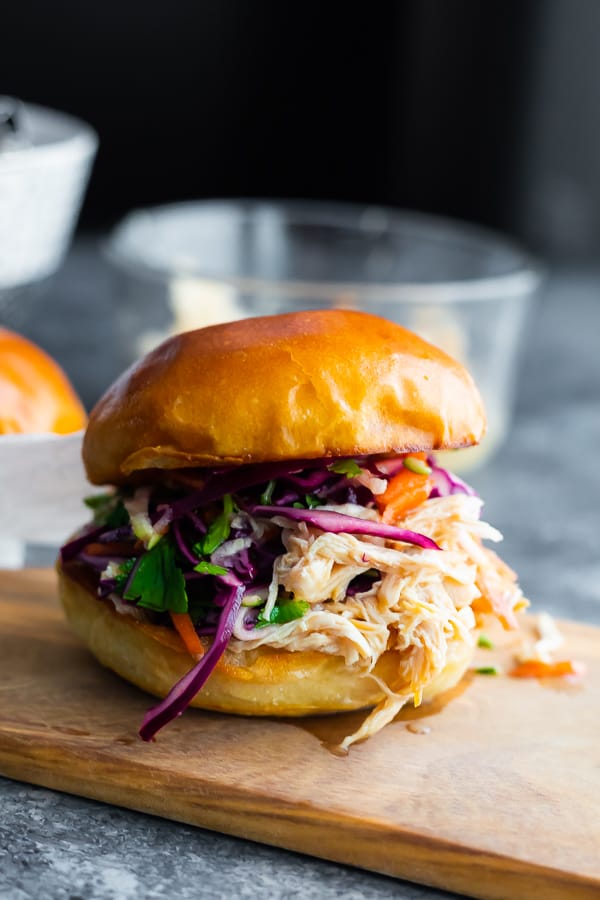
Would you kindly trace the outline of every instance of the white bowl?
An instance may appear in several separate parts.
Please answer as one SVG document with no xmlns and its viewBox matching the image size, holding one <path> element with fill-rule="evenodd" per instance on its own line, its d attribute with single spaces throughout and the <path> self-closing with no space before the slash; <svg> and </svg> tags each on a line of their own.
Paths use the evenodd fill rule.
<svg viewBox="0 0 600 900">
<path fill-rule="evenodd" d="M 41 545 L 57 549 L 67 537 L 89 519 L 89 512 L 82 503 L 82 498 L 93 493 L 95 489 L 87 482 L 81 458 L 83 430 L 66 436 L 48 434 L 0 435 L 0 568 L 18 567 L 23 564 L 27 545 Z"/>
<path fill-rule="evenodd" d="M 0 309 L 3 295 L 8 296 L 16 289 L 49 276 L 58 268 L 68 247 L 87 183 L 97 144 L 97 135 L 87 124 L 66 114 L 29 104 L 20 106 L 25 142 L 7 146 L 5 141 L 0 146 Z"/>
</svg>

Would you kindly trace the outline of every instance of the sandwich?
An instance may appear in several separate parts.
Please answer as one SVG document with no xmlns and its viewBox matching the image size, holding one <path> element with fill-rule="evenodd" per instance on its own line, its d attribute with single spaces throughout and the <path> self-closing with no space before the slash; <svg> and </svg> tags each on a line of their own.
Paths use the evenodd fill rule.
<svg viewBox="0 0 600 900">
<path fill-rule="evenodd" d="M 58 567 L 61 599 L 69 622 L 102 664 L 161 700 L 146 713 L 139 732 L 146 741 L 189 706 L 249 716 L 300 716 L 365 709 L 363 724 L 343 740 L 343 749 L 380 731 L 406 704 L 427 702 L 456 685 L 470 665 L 481 615 L 495 615 L 507 629 L 516 626 L 515 613 L 526 605 L 514 573 L 482 541 L 499 541 L 502 535 L 480 519 L 482 501 L 465 482 L 437 463 L 433 452 L 475 445 L 485 433 L 485 415 L 478 390 L 465 367 L 407 330 L 380 318 L 356 311 L 320 310 L 238 321 L 173 336 L 134 365 L 111 386 L 92 411 L 82 450 L 89 481 L 110 489 L 87 500 L 93 517 L 62 549 Z"/>
</svg>

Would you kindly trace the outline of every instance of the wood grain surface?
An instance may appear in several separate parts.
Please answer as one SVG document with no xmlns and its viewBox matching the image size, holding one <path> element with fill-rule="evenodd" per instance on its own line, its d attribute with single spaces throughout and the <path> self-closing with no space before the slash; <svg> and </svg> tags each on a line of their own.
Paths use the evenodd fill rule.
<svg viewBox="0 0 600 900">
<path fill-rule="evenodd" d="M 359 714 L 301 720 L 248 719 L 191 711 L 160 733 L 155 743 L 143 744 L 135 733 L 150 699 L 97 664 L 66 628 L 56 597 L 52 571 L 0 572 L 0 772 L 6 776 L 482 898 L 591 898 L 600 896 L 600 630 L 580 624 L 562 623 L 567 653 L 586 663 L 587 673 L 580 686 L 481 676 L 468 677 L 451 699 L 420 710 L 408 710 L 378 735 L 341 758 L 330 747 L 357 726 Z M 507 660 L 516 643 L 513 635 L 504 649 L 480 652 L 483 662 Z"/>
</svg>

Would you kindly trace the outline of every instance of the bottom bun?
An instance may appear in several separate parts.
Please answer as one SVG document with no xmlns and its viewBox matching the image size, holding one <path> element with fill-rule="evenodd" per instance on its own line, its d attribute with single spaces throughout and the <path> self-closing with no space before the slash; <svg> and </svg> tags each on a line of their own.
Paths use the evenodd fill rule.
<svg viewBox="0 0 600 900">
<path fill-rule="evenodd" d="M 240 653 L 226 652 L 201 691 L 190 703 L 194 707 L 243 715 L 298 716 L 355 710 L 374 706 L 386 697 L 374 678 L 367 677 L 361 670 L 349 668 L 342 657 L 318 652 L 294 652 L 266 647 Z M 60 596 L 69 624 L 101 663 L 140 688 L 158 697 L 165 697 L 173 686 L 194 664 L 177 635 L 169 628 L 141 623 L 130 616 L 116 612 L 110 602 L 101 600 L 58 566 Z M 423 700 L 427 702 L 456 685 L 471 662 L 472 647 L 464 641 L 453 641 L 449 646 L 448 662 L 445 667 L 424 689 Z M 398 684 L 398 652 L 388 650 L 378 660 L 373 673 L 401 694 L 408 686 Z"/>
</svg>

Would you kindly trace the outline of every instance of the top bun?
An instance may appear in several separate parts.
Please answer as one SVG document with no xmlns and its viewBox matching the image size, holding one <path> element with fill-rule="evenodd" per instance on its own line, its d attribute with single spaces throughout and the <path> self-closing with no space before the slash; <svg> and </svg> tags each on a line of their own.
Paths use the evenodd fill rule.
<svg viewBox="0 0 600 900">
<path fill-rule="evenodd" d="M 65 374 L 54 360 L 32 342 L 7 329 L 0 328 L 0 434 L 33 433 L 49 433 L 67 434 L 83 428 L 86 423 L 86 415 L 83 407 Z"/>
<path fill-rule="evenodd" d="M 141 470 L 178 468 L 456 448 L 477 443 L 485 431 L 485 416 L 479 393 L 465 368 L 441 351 L 401 327 L 379 317 L 354 311 L 322 310 L 243 320 L 184 333 L 170 338 L 128 370 L 111 386 L 92 411 L 82 451 L 89 479 L 93 484 L 122 483 Z"/>
</svg>

